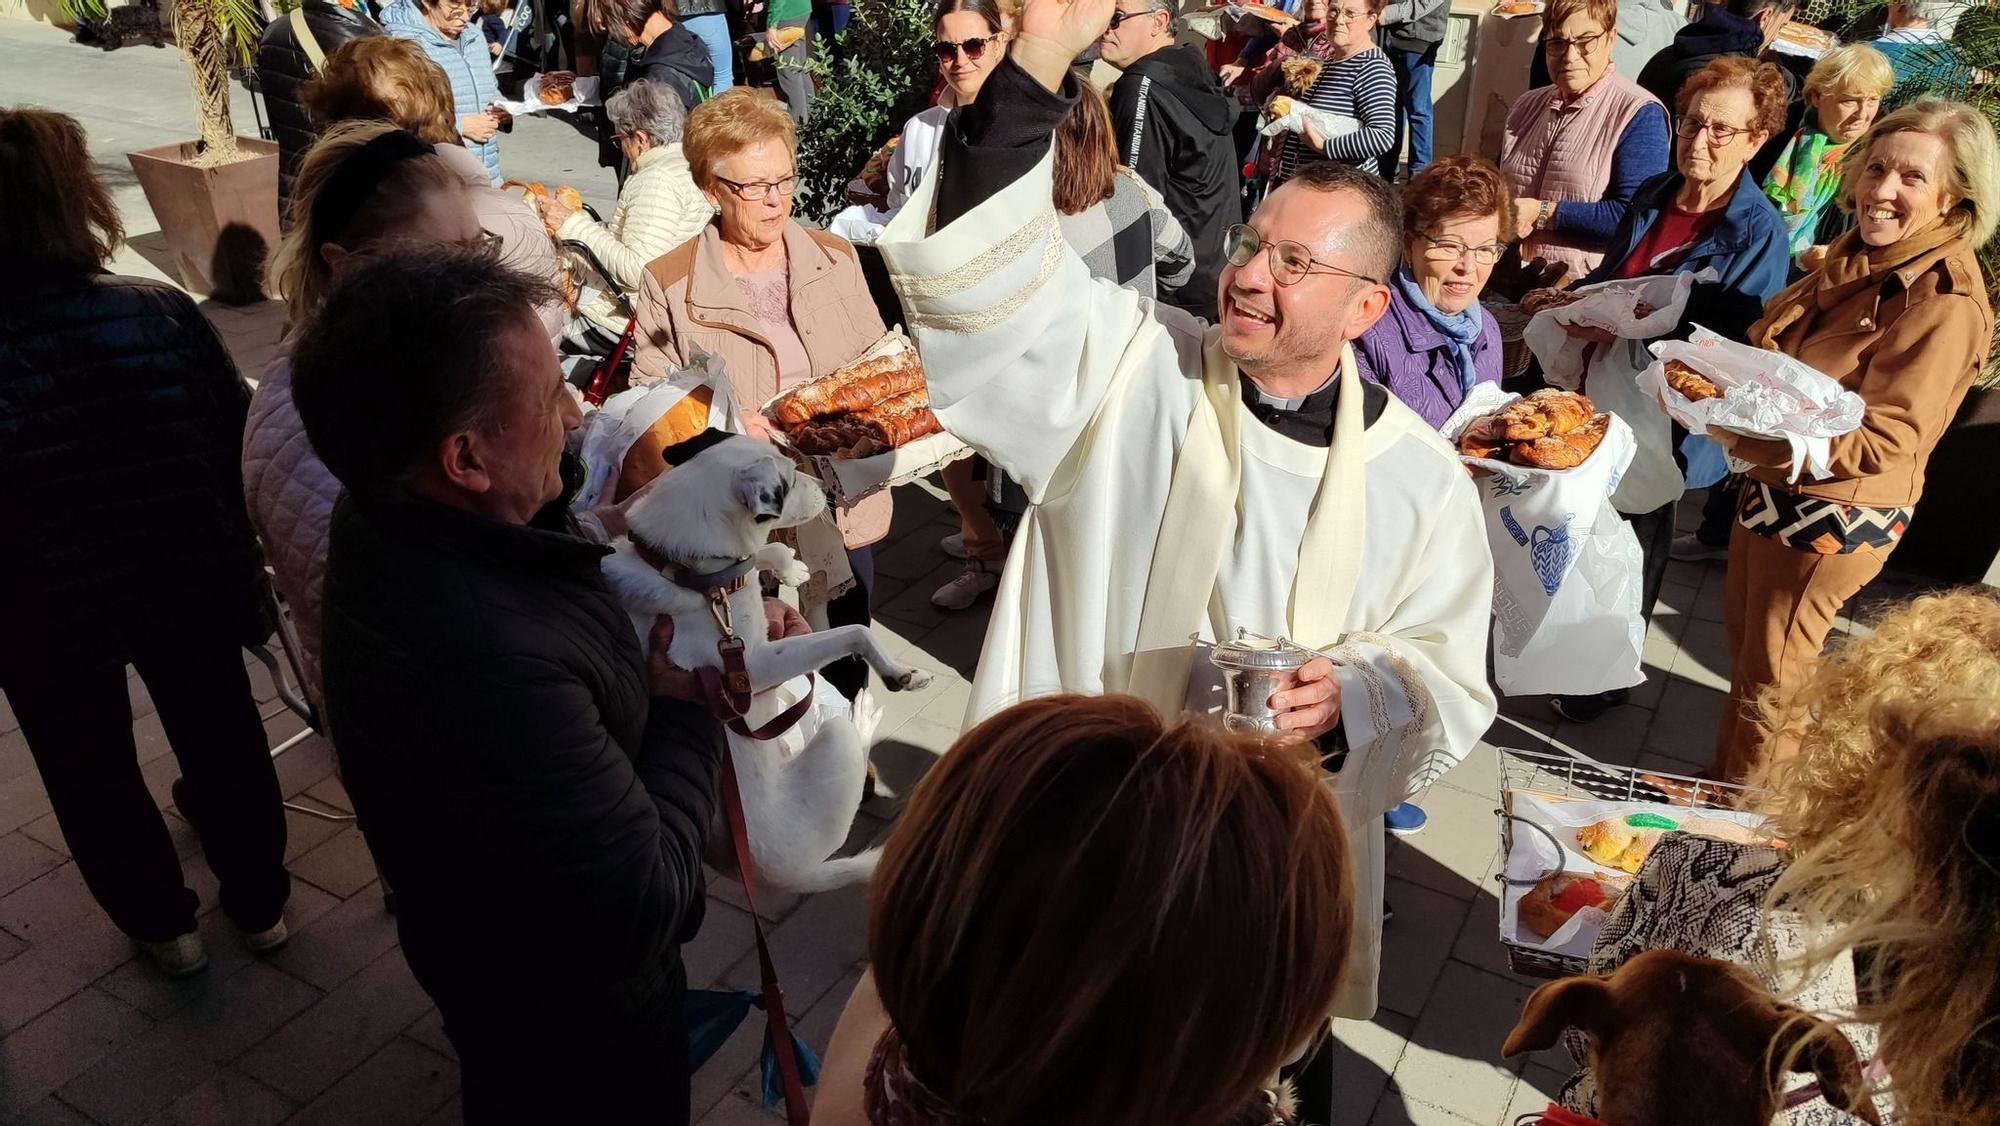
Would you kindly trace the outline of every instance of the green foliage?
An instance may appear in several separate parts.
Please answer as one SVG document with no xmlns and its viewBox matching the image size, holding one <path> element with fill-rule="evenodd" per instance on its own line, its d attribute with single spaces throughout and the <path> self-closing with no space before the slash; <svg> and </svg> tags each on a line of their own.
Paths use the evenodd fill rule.
<svg viewBox="0 0 2000 1126">
<path fill-rule="evenodd" d="M 823 45 L 815 51 L 811 65 L 820 85 L 800 140 L 797 207 L 802 218 L 822 223 L 846 205 L 844 190 L 870 156 L 899 130 L 909 117 L 923 109 L 937 70 L 930 50 L 935 0 L 855 0 L 852 21 L 841 40 L 842 57 L 836 60 Z"/>
<path fill-rule="evenodd" d="M 109 17 L 105 0 L 60 0 L 60 8 L 66 20 L 71 26 L 76 27 L 103 22 Z"/>
</svg>

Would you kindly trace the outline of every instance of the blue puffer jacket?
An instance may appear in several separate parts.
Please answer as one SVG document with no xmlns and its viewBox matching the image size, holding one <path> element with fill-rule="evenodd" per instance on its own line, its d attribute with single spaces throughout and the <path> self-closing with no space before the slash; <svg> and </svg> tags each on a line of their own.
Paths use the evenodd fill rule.
<svg viewBox="0 0 2000 1126">
<path fill-rule="evenodd" d="M 455 120 L 484 111 L 499 95 L 489 51 L 477 22 L 470 20 L 456 41 L 449 40 L 432 25 L 413 0 L 395 0 L 382 12 L 382 26 L 392 35 L 414 41 L 448 75 L 453 95 Z M 480 157 L 496 186 L 500 180 L 498 134 L 482 144 L 464 137 L 466 147 Z"/>
</svg>

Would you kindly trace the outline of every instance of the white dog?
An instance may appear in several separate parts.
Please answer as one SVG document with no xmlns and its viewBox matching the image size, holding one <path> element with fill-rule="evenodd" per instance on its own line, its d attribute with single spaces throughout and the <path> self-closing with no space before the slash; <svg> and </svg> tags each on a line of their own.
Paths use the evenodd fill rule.
<svg viewBox="0 0 2000 1126">
<path fill-rule="evenodd" d="M 772 530 L 798 526 L 818 517 L 827 507 L 823 489 L 767 441 L 710 431 L 666 451 L 671 470 L 627 512 L 630 536 L 619 538 L 603 566 L 608 582 L 630 612 L 643 643 L 657 614 L 669 615 L 675 625 L 668 660 L 684 670 L 723 669 L 719 643 L 724 639 L 709 592 L 720 587 L 734 634 L 741 639 L 753 700 L 742 727 L 752 731 L 784 709 L 771 690 L 842 657 L 862 657 L 894 692 L 928 684 L 931 674 L 892 662 L 867 626 L 850 625 L 776 641 L 767 640 L 758 571 L 769 571 L 784 585 L 800 586 L 809 574 L 790 546 L 766 542 Z M 759 880 L 774 888 L 801 893 L 820 891 L 867 879 L 877 863 L 879 849 L 848 858 L 827 859 L 845 841 L 864 791 L 868 741 L 849 717 L 833 716 L 824 721 L 799 754 L 788 758 L 777 744 L 749 737 L 732 726 L 727 736 L 739 780 L 752 857 Z M 728 854 L 726 826 L 718 825 L 722 854 Z"/>
</svg>

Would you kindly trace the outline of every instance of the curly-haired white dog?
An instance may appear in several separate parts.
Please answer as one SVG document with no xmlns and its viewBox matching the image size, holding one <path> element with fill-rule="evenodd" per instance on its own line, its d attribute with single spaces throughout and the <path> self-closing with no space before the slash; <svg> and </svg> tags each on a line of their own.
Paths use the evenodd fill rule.
<svg viewBox="0 0 2000 1126">
<path fill-rule="evenodd" d="M 667 658 L 676 666 L 692 670 L 723 670 L 720 628 L 710 592 L 722 599 L 742 653 L 753 701 L 742 724 L 732 725 L 728 738 L 740 786 L 756 877 L 772 888 L 812 893 L 864 880 L 873 872 L 879 853 L 827 859 L 845 841 L 864 791 L 868 740 L 848 717 L 828 717 L 799 754 L 787 758 L 776 745 L 747 735 L 784 708 L 772 699 L 771 690 L 844 657 L 861 657 L 893 692 L 921 688 L 931 674 L 894 663 L 867 626 L 851 625 L 774 641 L 766 638 L 759 571 L 768 571 L 786 586 L 804 583 L 808 572 L 789 545 L 767 543 L 771 531 L 805 524 L 826 510 L 822 487 L 768 442 L 712 430 L 665 451 L 672 469 L 627 512 L 630 534 L 616 540 L 603 571 L 644 639 L 657 615 L 669 615 L 675 627 Z M 726 856 L 727 828 L 716 834 Z"/>
</svg>

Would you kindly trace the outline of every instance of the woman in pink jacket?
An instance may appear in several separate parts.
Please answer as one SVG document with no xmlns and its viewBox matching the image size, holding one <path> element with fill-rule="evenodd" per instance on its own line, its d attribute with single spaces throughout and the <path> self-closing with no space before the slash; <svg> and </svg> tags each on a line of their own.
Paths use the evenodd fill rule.
<svg viewBox="0 0 2000 1126">
<path fill-rule="evenodd" d="M 690 364 L 699 352 L 719 358 L 731 393 L 752 434 L 770 432 L 760 409 L 772 397 L 806 380 L 831 373 L 857 359 L 886 332 L 851 245 L 837 236 L 806 227 L 793 218 L 796 134 L 792 119 L 781 104 L 740 86 L 704 103 L 688 116 L 683 147 L 694 182 L 716 207 L 716 219 L 692 239 L 648 264 L 637 301 L 633 384 L 654 382 Z M 873 574 L 871 545 L 887 534 L 891 513 L 890 496 L 882 491 L 836 514 L 853 586 L 827 603 L 827 620 L 832 625 L 867 623 Z M 866 668 L 857 661 L 844 661 L 828 670 L 828 680 L 851 697 L 866 681 Z M 801 554 L 818 579 L 839 563 L 839 550 L 825 558 L 802 541 Z"/>
</svg>

